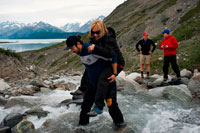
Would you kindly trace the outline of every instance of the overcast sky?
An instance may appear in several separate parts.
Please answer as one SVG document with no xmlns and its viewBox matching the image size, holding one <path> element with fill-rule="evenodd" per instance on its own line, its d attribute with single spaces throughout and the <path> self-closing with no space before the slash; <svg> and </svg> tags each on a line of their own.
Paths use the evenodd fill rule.
<svg viewBox="0 0 200 133">
<path fill-rule="evenodd" d="M 126 0 L 0 0 L 0 22 L 9 21 L 16 21 L 26 23 L 30 23 L 34 22 L 43 21 L 51 24 L 56 26 L 60 26 L 66 24 L 66 23 L 77 22 L 83 23 L 91 19 L 92 18 L 96 18 L 101 15 L 107 16 L 108 15 L 120 4 L 124 2 Z"/>
</svg>

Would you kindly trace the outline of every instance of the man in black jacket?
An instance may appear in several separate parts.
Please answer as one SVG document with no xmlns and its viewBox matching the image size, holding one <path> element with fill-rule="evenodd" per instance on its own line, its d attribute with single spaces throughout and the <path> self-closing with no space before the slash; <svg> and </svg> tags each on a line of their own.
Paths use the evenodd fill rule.
<svg viewBox="0 0 200 133">
<path fill-rule="evenodd" d="M 147 66 L 147 78 L 149 78 L 150 66 L 150 59 L 151 55 L 154 51 L 156 47 L 155 43 L 150 39 L 148 39 L 148 34 L 149 33 L 145 32 L 143 34 L 143 39 L 139 41 L 136 45 L 136 48 L 137 50 L 140 54 L 140 58 L 141 72 L 141 77 L 144 78 L 143 72 L 144 70 L 144 64 L 148 65 Z M 151 51 L 150 49 L 152 44 L 153 48 Z M 139 44 L 141 47 L 141 49 L 139 49 Z"/>
</svg>

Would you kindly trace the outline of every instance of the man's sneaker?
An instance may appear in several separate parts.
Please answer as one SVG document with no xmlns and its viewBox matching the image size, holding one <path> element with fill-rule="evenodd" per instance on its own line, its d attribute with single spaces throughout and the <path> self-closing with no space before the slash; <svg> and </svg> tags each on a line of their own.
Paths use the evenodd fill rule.
<svg viewBox="0 0 200 133">
<path fill-rule="evenodd" d="M 76 92 L 72 92 L 69 94 L 77 96 L 78 95 L 83 95 L 83 92 L 82 91 L 78 89 L 79 90 L 74 91 Z"/>
<path fill-rule="evenodd" d="M 98 114 L 102 114 L 104 112 L 101 110 L 95 105 L 91 111 L 86 114 L 90 116 L 90 117 L 94 117 L 98 115 Z"/>
<path fill-rule="evenodd" d="M 127 123 L 125 122 L 121 123 L 115 123 L 116 127 L 119 128 L 125 128 L 127 125 Z"/>
</svg>

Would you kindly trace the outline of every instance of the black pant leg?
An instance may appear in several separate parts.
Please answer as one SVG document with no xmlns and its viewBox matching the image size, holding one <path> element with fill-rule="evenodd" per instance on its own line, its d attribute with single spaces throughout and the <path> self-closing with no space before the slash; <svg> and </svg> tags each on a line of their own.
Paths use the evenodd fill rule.
<svg viewBox="0 0 200 133">
<path fill-rule="evenodd" d="M 81 125 L 85 125 L 89 123 L 89 116 L 86 114 L 90 111 L 95 99 L 96 88 L 91 86 L 89 86 L 86 92 L 85 93 L 85 94 L 83 98 L 83 102 L 81 106 L 80 118 L 79 123 Z"/>
<path fill-rule="evenodd" d="M 180 73 L 178 64 L 177 63 L 176 55 L 172 55 L 171 58 L 171 65 L 173 70 L 176 74 L 177 77 L 180 77 Z"/>
<path fill-rule="evenodd" d="M 164 56 L 164 67 L 163 65 L 164 78 L 168 78 L 168 73 L 169 63 L 170 59 L 169 61 L 169 56 Z"/>
<path fill-rule="evenodd" d="M 81 79 L 81 83 L 79 89 L 80 91 L 85 92 L 86 92 L 87 89 L 89 84 L 88 78 L 88 74 L 86 70 L 86 68 Z"/>
<path fill-rule="evenodd" d="M 123 115 L 120 109 L 119 108 L 117 101 L 117 93 L 116 86 L 116 82 L 114 82 L 110 84 L 109 89 L 107 96 L 107 98 L 112 98 L 112 105 L 108 107 L 110 116 L 112 117 L 114 123 L 123 123 L 124 121 Z"/>
<path fill-rule="evenodd" d="M 111 65 L 107 66 L 106 66 L 102 72 L 98 80 L 97 87 L 96 95 L 95 100 L 95 104 L 96 104 L 98 108 L 102 110 L 105 105 L 104 101 L 106 97 L 108 91 L 109 85 L 110 84 L 108 79 L 107 78 L 112 75 L 113 71 Z"/>
</svg>

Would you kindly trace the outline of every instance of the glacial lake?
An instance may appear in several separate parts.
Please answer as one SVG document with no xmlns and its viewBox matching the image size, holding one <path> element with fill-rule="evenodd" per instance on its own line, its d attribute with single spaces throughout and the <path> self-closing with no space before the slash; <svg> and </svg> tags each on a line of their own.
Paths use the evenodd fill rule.
<svg viewBox="0 0 200 133">
<path fill-rule="evenodd" d="M 64 39 L 0 39 L 0 48 L 8 49 L 18 52 L 33 50 L 35 50 L 50 46 L 61 42 L 66 40 Z"/>
</svg>

